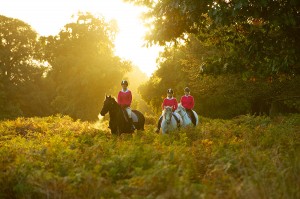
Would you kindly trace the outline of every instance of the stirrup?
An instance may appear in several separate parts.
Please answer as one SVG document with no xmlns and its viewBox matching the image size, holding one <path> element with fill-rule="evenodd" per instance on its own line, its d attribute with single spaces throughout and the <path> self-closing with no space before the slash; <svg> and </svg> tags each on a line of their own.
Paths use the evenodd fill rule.
<svg viewBox="0 0 300 199">
<path fill-rule="evenodd" d="M 131 128 L 133 131 L 136 130 L 135 126 L 133 125 L 132 124 Z"/>
</svg>

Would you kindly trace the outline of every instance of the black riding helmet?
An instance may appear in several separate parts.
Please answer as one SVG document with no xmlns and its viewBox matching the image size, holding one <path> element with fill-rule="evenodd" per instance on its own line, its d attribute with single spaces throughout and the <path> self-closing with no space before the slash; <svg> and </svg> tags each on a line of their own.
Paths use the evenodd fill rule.
<svg viewBox="0 0 300 199">
<path fill-rule="evenodd" d="M 190 92 L 190 90 L 187 86 L 184 90 L 184 92 Z"/>
<path fill-rule="evenodd" d="M 128 86 L 128 82 L 126 80 L 122 80 L 121 85 L 125 85 Z"/>
<path fill-rule="evenodd" d="M 174 92 L 170 87 L 167 91 L 167 93 L 174 94 Z"/>
</svg>

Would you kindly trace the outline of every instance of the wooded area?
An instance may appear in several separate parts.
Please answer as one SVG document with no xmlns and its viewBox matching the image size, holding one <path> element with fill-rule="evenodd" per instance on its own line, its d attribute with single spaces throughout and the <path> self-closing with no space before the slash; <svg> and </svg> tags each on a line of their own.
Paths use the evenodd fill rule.
<svg viewBox="0 0 300 199">
<path fill-rule="evenodd" d="M 174 88 L 177 97 L 183 94 L 183 87 L 190 86 L 192 95 L 196 98 L 196 111 L 203 116 L 217 118 L 230 118 L 242 114 L 275 114 L 285 112 L 299 112 L 300 108 L 299 72 L 300 38 L 300 18 L 299 1 L 292 0 L 282 1 L 265 0 L 261 1 L 246 1 L 242 0 L 234 1 L 219 1 L 209 0 L 205 1 L 191 0 L 185 0 L 155 1 L 131 0 L 131 2 L 149 7 L 149 12 L 144 15 L 145 20 L 152 28 L 146 37 L 150 45 L 158 43 L 165 46 L 165 50 L 161 55 L 158 62 L 159 68 L 147 83 L 140 88 L 143 98 L 155 107 L 159 107 L 161 98 L 169 87 Z M 149 95 L 156 96 L 149 99 Z"/>
<path fill-rule="evenodd" d="M 159 113 L 162 100 L 168 88 L 173 88 L 178 99 L 183 93 L 183 88 L 189 86 L 196 101 L 195 109 L 201 116 L 216 118 L 230 118 L 243 114 L 274 114 L 284 112 L 300 112 L 300 80 L 299 76 L 300 32 L 299 1 L 293 0 L 278 1 L 264 0 L 260 1 L 250 0 L 225 1 L 171 0 L 167 1 L 135 0 L 125 0 L 149 8 L 143 18 L 150 28 L 146 38 L 148 45 L 157 44 L 163 45 L 165 49 L 158 59 L 158 68 L 148 81 L 139 88 L 140 96 Z M 105 93 L 115 93 L 119 86 L 120 81 L 132 67 L 131 63 L 115 55 L 113 42 L 117 31 L 102 18 L 97 18 L 88 13 L 80 13 L 74 17 L 74 22 L 67 24 L 56 36 L 40 37 L 29 25 L 18 19 L 0 16 L 0 119 L 8 119 L 23 116 L 45 116 L 59 113 L 70 116 L 75 119 L 96 120 Z"/>
<path fill-rule="evenodd" d="M 299 134 L 300 116 L 300 67 L 299 63 L 300 47 L 300 0 L 123 0 L 129 2 L 148 7 L 143 19 L 150 29 L 145 39 L 148 45 L 161 44 L 164 48 L 157 61 L 157 69 L 149 79 L 128 60 L 124 60 L 114 54 L 114 43 L 117 31 L 114 25 L 88 13 L 80 13 L 55 36 L 39 36 L 28 23 L 19 20 L 0 15 L 0 198 L 164 198 L 247 199 L 252 198 L 265 199 L 300 198 L 300 138 Z M 167 89 L 172 88 L 178 101 L 187 85 L 195 99 L 199 122 L 196 126 L 181 126 L 173 119 L 175 128 L 165 133 L 154 133 L 158 117 L 161 112 L 161 104 L 167 93 Z M 121 88 L 120 83 L 123 78 L 129 80 L 129 89 L 134 93 L 131 108 L 140 110 L 146 117 L 145 129 L 113 134 L 112 127 L 119 127 L 124 124 L 112 125 L 112 119 L 116 121 L 121 117 L 98 118 L 104 98 L 110 99 L 105 103 L 111 106 L 104 111 L 111 115 L 124 115 L 121 109 L 110 95 L 115 96 Z M 174 116 L 170 108 L 169 120 Z"/>
<path fill-rule="evenodd" d="M 99 112 L 102 101 L 106 92 L 113 92 L 119 84 L 120 80 L 126 72 L 130 70 L 132 64 L 128 61 L 125 61 L 113 54 L 114 47 L 113 42 L 116 32 L 104 19 L 94 17 L 90 14 L 79 14 L 73 23 L 66 24 L 63 30 L 56 36 L 43 37 L 38 37 L 37 33 L 33 31 L 29 25 L 17 19 L 8 18 L 4 16 L 0 17 L 1 31 L 1 44 L 0 75 L 1 83 L 0 118 L 14 118 L 20 116 L 30 117 L 31 116 L 44 116 L 59 113 L 69 115 L 75 119 L 90 120 L 96 120 Z"/>
</svg>

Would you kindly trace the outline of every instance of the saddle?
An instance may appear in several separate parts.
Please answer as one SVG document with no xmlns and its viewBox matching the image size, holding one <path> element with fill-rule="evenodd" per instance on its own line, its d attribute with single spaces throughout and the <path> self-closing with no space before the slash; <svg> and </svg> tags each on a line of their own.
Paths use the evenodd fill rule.
<svg viewBox="0 0 300 199">
<path fill-rule="evenodd" d="M 126 108 L 123 108 L 121 109 L 126 122 L 129 122 L 129 117 L 125 109 Z"/>
<path fill-rule="evenodd" d="M 188 116 L 194 125 L 196 125 L 196 122 L 194 112 L 191 110 L 186 110 Z"/>
<path fill-rule="evenodd" d="M 136 113 L 135 114 L 136 110 L 132 110 L 131 114 L 133 122 L 138 122 L 138 117 Z M 129 117 L 126 110 L 123 108 L 122 107 L 122 112 L 126 122 L 129 122 Z"/>
</svg>

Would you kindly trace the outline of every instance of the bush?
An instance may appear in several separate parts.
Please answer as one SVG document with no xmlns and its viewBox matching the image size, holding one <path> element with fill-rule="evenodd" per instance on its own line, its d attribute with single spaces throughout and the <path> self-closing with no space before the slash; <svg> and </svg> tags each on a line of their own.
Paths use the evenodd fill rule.
<svg viewBox="0 0 300 199">
<path fill-rule="evenodd" d="M 0 122 L 0 198 L 7 198 L 300 198 L 299 184 L 300 163 L 298 155 L 300 151 L 300 137 L 298 132 L 300 120 L 300 114 L 286 117 L 279 117 L 272 119 L 268 117 L 255 117 L 246 115 L 230 120 L 222 120 L 201 118 L 201 124 L 195 128 L 187 128 L 164 136 L 153 133 L 151 125 L 150 130 L 117 136 L 111 135 L 107 129 L 99 129 L 99 125 L 73 120 L 69 117 L 63 116 L 57 116 L 42 118 L 21 118 Z"/>
</svg>

